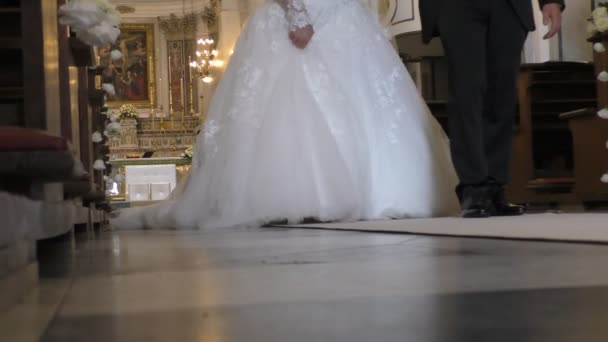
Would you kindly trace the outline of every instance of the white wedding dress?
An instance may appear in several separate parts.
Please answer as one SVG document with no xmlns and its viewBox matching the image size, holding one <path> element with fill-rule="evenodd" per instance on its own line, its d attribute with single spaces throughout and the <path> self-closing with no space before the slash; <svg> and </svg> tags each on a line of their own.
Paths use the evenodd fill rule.
<svg viewBox="0 0 608 342">
<path fill-rule="evenodd" d="M 119 228 L 210 228 L 240 226 L 257 226 L 276 220 L 300 221 L 308 217 L 323 221 L 371 220 L 401 218 L 418 218 L 450 215 L 458 211 L 458 202 L 454 192 L 457 180 L 450 158 L 447 138 L 429 110 L 382 28 L 358 0 L 272 0 L 266 2 L 249 20 L 236 45 L 232 58 L 213 98 L 204 129 L 198 138 L 189 177 L 171 199 L 150 207 L 127 209 L 112 223 Z M 312 23 L 315 33 L 306 49 L 297 49 L 288 38 L 288 31 Z"/>
</svg>

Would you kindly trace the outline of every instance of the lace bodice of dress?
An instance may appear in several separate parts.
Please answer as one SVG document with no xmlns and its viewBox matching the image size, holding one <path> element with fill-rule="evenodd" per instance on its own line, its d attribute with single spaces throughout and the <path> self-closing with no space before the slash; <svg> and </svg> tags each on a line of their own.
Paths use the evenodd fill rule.
<svg viewBox="0 0 608 342">
<path fill-rule="evenodd" d="M 275 0 L 284 7 L 289 25 L 291 30 L 295 30 L 306 26 L 312 24 L 304 0 Z"/>
<path fill-rule="evenodd" d="M 329 18 L 341 5 L 370 1 L 368 0 L 267 0 L 272 2 L 273 1 L 281 5 L 285 11 L 286 18 L 289 24 L 289 28 L 291 31 L 311 25 L 315 26 L 319 20 L 323 21 L 323 18 Z"/>
</svg>

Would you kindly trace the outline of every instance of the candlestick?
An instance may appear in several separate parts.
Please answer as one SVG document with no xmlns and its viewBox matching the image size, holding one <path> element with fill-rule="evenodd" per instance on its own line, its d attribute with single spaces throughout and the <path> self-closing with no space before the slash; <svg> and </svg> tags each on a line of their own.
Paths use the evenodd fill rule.
<svg viewBox="0 0 608 342">
<path fill-rule="evenodd" d="M 163 121 L 164 123 L 164 114 L 163 107 L 161 104 L 160 109 L 160 131 L 163 132 L 164 132 Z"/>
<path fill-rule="evenodd" d="M 184 84 L 184 80 L 183 76 L 180 80 L 181 86 L 181 99 L 182 103 L 181 120 L 181 129 L 184 129 L 184 116 L 186 108 L 185 103 L 185 95 L 184 90 L 185 82 Z"/>
<path fill-rule="evenodd" d="M 190 98 L 189 104 L 190 110 L 190 114 L 192 111 L 192 103 L 193 105 L 192 98 L 192 90 L 191 92 L 192 86 L 192 69 L 191 65 L 192 61 L 191 62 L 191 57 L 189 54 L 188 59 L 188 65 L 189 65 L 188 69 L 189 73 L 188 72 L 189 79 L 188 77 L 189 83 L 190 88 L 189 86 L 190 92 L 189 90 Z"/>
<path fill-rule="evenodd" d="M 152 128 L 151 126 L 152 131 L 154 131 L 155 117 L 154 108 L 151 104 L 150 109 L 150 116 L 152 120 Z"/>
<path fill-rule="evenodd" d="M 182 114 L 185 110 L 185 106 L 184 89 L 184 80 L 182 76 L 180 79 L 180 99 L 182 103 Z"/>
<path fill-rule="evenodd" d="M 189 113 L 192 117 L 194 114 L 194 103 L 193 90 L 193 86 L 194 82 L 192 76 L 192 68 L 189 68 L 189 85 L 190 105 L 190 113 Z M 189 55 L 189 62 L 191 58 Z"/>
<path fill-rule="evenodd" d="M 151 130 L 154 135 L 155 127 L 155 111 L 153 106 L 151 104 L 151 108 L 150 115 L 152 120 L 151 129 Z M 151 140 L 152 149 L 155 150 L 156 150 L 156 143 L 154 137 Z"/>
<path fill-rule="evenodd" d="M 171 65 L 171 56 L 169 56 L 169 80 L 169 107 L 170 105 L 169 112 L 170 116 L 174 115 L 173 114 L 173 99 L 172 86 L 173 88 L 172 79 L 172 75 L 171 70 L 172 72 Z"/>
</svg>

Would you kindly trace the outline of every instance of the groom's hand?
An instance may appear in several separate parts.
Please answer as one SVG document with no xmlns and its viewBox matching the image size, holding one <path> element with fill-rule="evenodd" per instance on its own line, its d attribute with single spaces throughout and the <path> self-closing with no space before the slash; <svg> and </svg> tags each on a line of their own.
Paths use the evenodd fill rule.
<svg viewBox="0 0 608 342">
<path fill-rule="evenodd" d="M 312 25 L 308 25 L 301 28 L 299 28 L 289 32 L 289 37 L 293 44 L 298 48 L 303 49 L 307 46 L 314 35 L 314 29 Z"/>
<path fill-rule="evenodd" d="M 542 39 L 549 39 L 556 35 L 561 29 L 562 21 L 562 6 L 557 3 L 549 3 L 544 5 L 542 9 L 543 15 L 543 24 L 546 26 L 551 24 L 549 32 Z"/>
</svg>

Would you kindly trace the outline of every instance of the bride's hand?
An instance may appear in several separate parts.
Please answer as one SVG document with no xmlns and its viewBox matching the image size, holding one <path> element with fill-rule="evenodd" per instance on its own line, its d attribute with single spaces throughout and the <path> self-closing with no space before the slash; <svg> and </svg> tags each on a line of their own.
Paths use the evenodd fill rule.
<svg viewBox="0 0 608 342">
<path fill-rule="evenodd" d="M 296 29 L 289 32 L 289 37 L 293 44 L 298 48 L 303 49 L 307 46 L 314 35 L 314 29 L 312 25 L 308 25 L 301 28 Z"/>
</svg>

